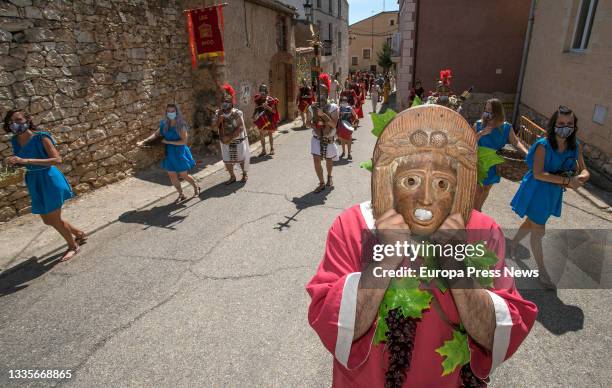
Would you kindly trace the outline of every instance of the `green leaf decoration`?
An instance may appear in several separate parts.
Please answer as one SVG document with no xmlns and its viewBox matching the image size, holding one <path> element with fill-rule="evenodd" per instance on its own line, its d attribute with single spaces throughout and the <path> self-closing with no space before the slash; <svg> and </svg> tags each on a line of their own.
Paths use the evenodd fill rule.
<svg viewBox="0 0 612 388">
<path fill-rule="evenodd" d="M 485 178 L 487 177 L 489 169 L 494 166 L 504 163 L 504 158 L 500 156 L 496 153 L 496 150 L 486 147 L 479 146 L 477 151 L 478 161 L 478 184 L 482 185 Z"/>
<path fill-rule="evenodd" d="M 420 97 L 417 95 L 416 95 L 413 100 L 411 107 L 419 106 L 424 104 Z"/>
<path fill-rule="evenodd" d="M 484 255 L 480 256 L 467 256 L 464 261 L 465 267 L 472 267 L 478 270 L 487 270 L 491 269 L 496 265 L 498 261 L 498 257 L 493 251 L 486 249 Z M 493 277 L 488 277 L 476 276 L 475 278 L 479 283 L 481 285 L 485 287 L 492 287 L 494 279 Z M 480 242 L 476 244 L 484 244 L 484 242 Z"/>
<path fill-rule="evenodd" d="M 428 309 L 433 295 L 427 291 L 419 290 L 419 280 L 415 278 L 406 277 L 399 279 L 393 279 L 383 298 L 379 308 L 379 312 L 376 331 L 374 337 L 374 343 L 377 344 L 386 341 L 386 336 L 388 329 L 385 319 L 389 311 L 399 308 L 401 313 L 405 317 L 421 318 L 423 310 Z"/>
<path fill-rule="evenodd" d="M 359 166 L 371 172 L 372 172 L 373 168 L 373 164 L 372 160 L 368 160 L 368 161 L 361 162 Z"/>
<path fill-rule="evenodd" d="M 379 314 L 377 321 L 377 325 L 373 341 L 374 345 L 386 342 L 386 336 L 388 331 L 388 327 L 385 318 L 386 320 L 386 316 L 387 315 L 383 316 Z"/>
<path fill-rule="evenodd" d="M 387 125 L 397 114 L 396 112 L 391 109 L 387 109 L 383 114 L 373 113 L 371 114 L 373 125 L 372 134 L 378 138 L 382 133 L 384 129 Z"/>
<path fill-rule="evenodd" d="M 441 376 L 445 376 L 451 373 L 458 368 L 470 362 L 470 354 L 467 335 L 457 330 L 454 330 L 452 339 L 444 342 L 443 346 L 437 349 L 436 352 L 445 358 L 442 363 L 443 371 Z"/>
</svg>

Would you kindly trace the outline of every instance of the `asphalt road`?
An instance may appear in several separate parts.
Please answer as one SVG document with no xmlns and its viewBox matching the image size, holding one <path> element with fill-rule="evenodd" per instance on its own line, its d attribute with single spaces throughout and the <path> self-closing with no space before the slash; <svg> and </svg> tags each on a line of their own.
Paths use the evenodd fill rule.
<svg viewBox="0 0 612 388">
<path fill-rule="evenodd" d="M 202 196 L 177 207 L 166 199 L 145 210 L 126 214 L 117 223 L 93 235 L 76 260 L 54 266 L 49 259 L 46 266 L 20 271 L 2 279 L 0 299 L 0 386 L 151 387 L 183 387 L 204 386 L 327 387 L 331 380 L 331 358 L 307 323 L 308 296 L 304 289 L 321 259 L 327 231 L 333 220 L 343 209 L 369 199 L 370 172 L 360 169 L 358 163 L 370 158 L 375 139 L 370 133 L 371 122 L 367 117 L 355 134 L 353 163 L 339 162 L 334 171 L 335 191 L 311 194 L 317 183 L 309 153 L 310 131 L 293 130 L 277 139 L 275 158 L 253 161 L 248 184 L 227 187 L 222 184 L 227 177 L 222 171 L 204 179 Z M 612 379 L 609 357 L 612 348 L 610 291 L 562 290 L 555 293 L 532 293 L 531 297 L 541 305 L 542 315 L 521 350 L 494 373 L 492 387 L 563 386 L 607 386 Z M 507 205 L 517 185 L 506 181 L 494 189 L 485 210 L 508 228 L 519 224 Z M 586 202 L 572 196 L 572 206 L 567 206 L 564 221 L 584 227 L 610 228 L 610 222 Z M 64 381 L 8 380 L 8 369 L 71 369 L 74 378 Z"/>
</svg>

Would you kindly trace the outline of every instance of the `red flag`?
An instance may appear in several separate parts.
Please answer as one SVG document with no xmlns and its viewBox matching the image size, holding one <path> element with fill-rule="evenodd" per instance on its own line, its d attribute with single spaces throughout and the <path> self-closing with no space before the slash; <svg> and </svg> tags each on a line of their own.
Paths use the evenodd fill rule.
<svg viewBox="0 0 612 388">
<path fill-rule="evenodd" d="M 194 28 L 192 14 L 191 10 L 187 12 L 186 16 L 187 20 L 187 25 L 189 38 L 189 42 L 190 52 L 191 56 L 192 68 L 197 68 L 197 55 L 196 40 Z"/>
<path fill-rule="evenodd" d="M 224 29 L 222 5 L 187 11 L 187 23 L 190 39 L 190 46 L 192 58 L 192 64 L 195 68 L 194 62 L 196 58 L 202 60 L 209 60 L 217 57 L 221 62 L 224 58 L 223 31 Z"/>
</svg>

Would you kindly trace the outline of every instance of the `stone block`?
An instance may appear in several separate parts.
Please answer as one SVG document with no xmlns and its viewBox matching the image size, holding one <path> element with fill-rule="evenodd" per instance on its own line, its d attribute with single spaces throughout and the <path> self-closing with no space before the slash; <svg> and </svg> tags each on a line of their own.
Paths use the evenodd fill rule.
<svg viewBox="0 0 612 388">
<path fill-rule="evenodd" d="M 5 1 L 4 1 L 0 3 L 0 16 L 17 17 L 19 16 L 18 9 L 16 6 Z"/>
<path fill-rule="evenodd" d="M 32 28 L 24 31 L 25 39 L 26 41 L 31 43 L 42 42 L 50 42 L 54 40 L 55 36 L 53 32 L 49 29 L 41 28 Z"/>
<path fill-rule="evenodd" d="M 10 32 L 4 29 L 0 29 L 0 42 L 11 42 L 13 37 L 13 34 Z"/>
<path fill-rule="evenodd" d="M 27 6 L 29 7 L 25 7 L 25 15 L 27 19 L 43 19 L 42 9 L 34 7 Z"/>
</svg>

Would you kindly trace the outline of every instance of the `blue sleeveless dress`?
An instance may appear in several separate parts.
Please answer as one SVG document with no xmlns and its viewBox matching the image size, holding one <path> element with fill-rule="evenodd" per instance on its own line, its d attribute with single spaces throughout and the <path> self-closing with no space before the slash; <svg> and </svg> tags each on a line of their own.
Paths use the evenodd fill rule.
<svg viewBox="0 0 612 388">
<path fill-rule="evenodd" d="M 573 150 L 567 149 L 563 152 L 559 152 L 554 150 L 546 138 L 541 138 L 532 145 L 525 160 L 530 168 L 522 180 L 520 186 L 511 203 L 513 211 L 521 217 L 527 216 L 532 221 L 543 226 L 551 215 L 558 217 L 561 215 L 563 192 L 563 188 L 555 184 L 538 180 L 533 176 L 533 167 L 536 148 L 539 146 L 545 147 L 546 153 L 544 167 L 544 171 L 551 173 L 563 170 L 570 170 L 575 168 L 577 157 L 578 159 L 578 146 Z"/>
<path fill-rule="evenodd" d="M 177 145 L 165 144 L 165 159 L 162 161 L 161 166 L 165 171 L 178 173 L 189 171 L 194 167 L 196 163 L 188 146 L 186 145 Z M 160 124 L 160 133 L 164 138 L 165 140 L 172 141 L 180 141 L 181 139 L 180 135 L 176 128 L 174 127 L 165 128 L 165 120 L 162 120 Z"/>
<path fill-rule="evenodd" d="M 498 151 L 504 147 L 508 143 L 510 131 L 512 127 L 510 123 L 504 122 L 501 126 L 493 129 L 490 134 L 487 135 L 480 138 L 478 142 L 478 146 L 490 148 Z M 487 176 L 483 181 L 483 185 L 492 185 L 500 182 L 500 176 L 498 175 L 496 166 L 492 166 L 489 170 Z M 485 129 L 481 120 L 476 121 L 476 129 L 478 133 Z"/>
<path fill-rule="evenodd" d="M 75 197 L 67 180 L 60 170 L 54 166 L 48 166 L 26 165 L 27 171 L 25 177 L 25 181 L 30 195 L 32 212 L 34 214 L 47 214 L 62 207 L 64 202 L 69 199 Z M 47 159 L 49 156 L 44 147 L 42 139 L 46 137 L 55 145 L 55 141 L 48 132 L 35 132 L 34 135 L 22 148 L 19 144 L 15 135 L 11 140 L 13 151 L 16 156 L 27 159 Z"/>
</svg>

